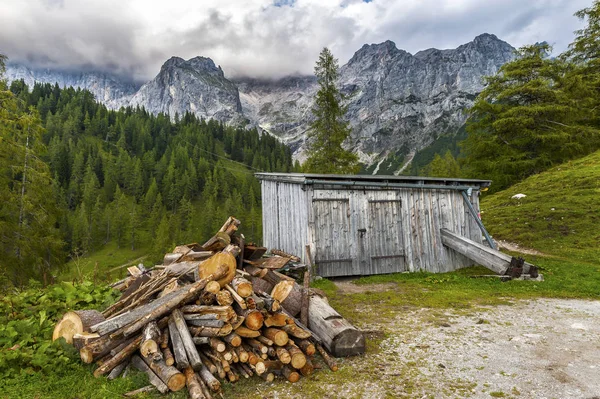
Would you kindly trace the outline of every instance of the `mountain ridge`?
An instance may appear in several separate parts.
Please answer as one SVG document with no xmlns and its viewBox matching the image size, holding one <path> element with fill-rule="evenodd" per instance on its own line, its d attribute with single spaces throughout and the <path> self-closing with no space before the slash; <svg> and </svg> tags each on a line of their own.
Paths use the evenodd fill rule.
<svg viewBox="0 0 600 399">
<path fill-rule="evenodd" d="M 476 96 L 483 88 L 483 77 L 497 72 L 501 65 L 513 59 L 514 48 L 494 35 L 485 33 L 454 49 L 425 49 L 412 54 L 397 47 L 392 40 L 364 45 L 340 68 L 339 84 L 342 92 L 349 96 L 347 117 L 353 132 L 344 145 L 357 153 L 362 161 L 369 166 L 380 162 L 391 153 L 407 155 L 431 145 L 439 136 L 456 134 L 467 120 L 463 111 L 472 105 Z M 67 73 L 31 70 L 22 65 L 8 64 L 7 75 L 9 80 L 24 78 L 29 85 L 34 81 L 49 83 L 53 79 L 60 84 L 88 89 L 102 102 L 111 108 L 126 106 L 142 106 L 152 113 L 164 112 L 174 117 L 189 112 L 206 119 L 215 119 L 228 124 L 257 128 L 277 137 L 292 148 L 296 159 L 303 161 L 307 144 L 306 136 L 312 117 L 311 109 L 314 95 L 318 89 L 316 78 L 310 75 L 294 75 L 276 79 L 257 79 L 249 77 L 228 78 L 221 67 L 210 58 L 199 56 L 187 60 L 174 56 L 165 61 L 155 78 L 139 86 L 129 82 L 119 81 L 117 76 L 104 73 Z"/>
</svg>

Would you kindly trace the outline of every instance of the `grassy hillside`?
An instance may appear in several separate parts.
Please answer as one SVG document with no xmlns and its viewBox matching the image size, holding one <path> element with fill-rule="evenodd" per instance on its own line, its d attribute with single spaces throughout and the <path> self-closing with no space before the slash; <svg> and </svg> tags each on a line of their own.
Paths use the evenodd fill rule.
<svg viewBox="0 0 600 399">
<path fill-rule="evenodd" d="M 483 198 L 481 205 L 483 222 L 494 238 L 515 242 L 523 246 L 530 247 L 545 253 L 574 261 L 596 263 L 600 263 L 600 174 L 600 150 L 584 158 L 566 163 L 547 171 L 529 178 L 505 190 Z M 510 198 L 518 193 L 527 195 L 520 200 Z"/>
</svg>

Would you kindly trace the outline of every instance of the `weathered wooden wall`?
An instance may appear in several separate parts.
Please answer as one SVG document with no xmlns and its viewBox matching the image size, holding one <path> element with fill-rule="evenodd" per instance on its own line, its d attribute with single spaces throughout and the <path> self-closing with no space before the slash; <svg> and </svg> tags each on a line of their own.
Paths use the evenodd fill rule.
<svg viewBox="0 0 600 399">
<path fill-rule="evenodd" d="M 272 249 L 279 249 L 298 256 L 304 259 L 304 247 L 308 242 L 308 190 L 304 191 L 302 185 L 271 181 L 261 181 L 262 193 L 263 237 L 263 245 Z"/>
<path fill-rule="evenodd" d="M 326 277 L 333 276 L 365 275 L 412 271 L 446 272 L 471 265 L 471 260 L 443 246 L 439 229 L 446 228 L 481 244 L 481 231 L 469 213 L 460 191 L 455 190 L 398 188 L 394 189 L 347 189 L 337 186 L 315 186 L 262 180 L 263 189 L 264 243 L 267 247 L 277 247 L 300 256 L 304 259 L 304 244 L 311 244 L 313 257 L 319 266 L 319 274 Z M 478 191 L 474 190 L 471 200 L 475 209 L 479 212 Z"/>
</svg>

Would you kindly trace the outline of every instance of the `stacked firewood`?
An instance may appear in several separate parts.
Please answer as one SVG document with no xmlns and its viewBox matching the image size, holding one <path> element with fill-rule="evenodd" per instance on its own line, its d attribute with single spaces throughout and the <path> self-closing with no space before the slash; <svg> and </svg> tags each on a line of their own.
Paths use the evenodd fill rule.
<svg viewBox="0 0 600 399">
<path fill-rule="evenodd" d="M 271 382 L 278 375 L 293 383 L 313 373 L 315 366 L 314 357 L 317 352 L 334 372 L 338 366 L 323 346 L 335 354 L 347 355 L 364 352 L 364 337 L 326 303 L 324 298 L 309 294 L 309 290 L 277 270 L 298 258 L 273 249 L 275 256 L 264 258 L 265 248 L 244 244 L 243 236 L 236 234 L 240 222 L 231 216 L 216 235 L 202 245 L 192 244 L 179 246 L 165 256 L 164 264 L 147 270 L 141 266 L 128 269 L 130 276 L 113 285 L 122 292 L 121 298 L 102 312 L 87 310 L 67 312 L 56 326 L 53 339 L 64 338 L 78 349 L 82 362 L 98 364 L 93 376 L 115 378 L 133 367 L 146 373 L 153 388 L 163 393 L 187 388 L 191 398 L 210 398 L 221 390 L 221 384 L 255 376 Z M 315 314 L 314 318 L 307 315 L 309 305 Z M 356 350 L 348 348 L 344 342 L 352 342 Z M 306 321 L 302 323 L 296 318 L 300 313 Z M 335 320 L 334 327 L 328 326 L 328 320 Z M 311 323 L 318 333 L 308 330 Z"/>
</svg>

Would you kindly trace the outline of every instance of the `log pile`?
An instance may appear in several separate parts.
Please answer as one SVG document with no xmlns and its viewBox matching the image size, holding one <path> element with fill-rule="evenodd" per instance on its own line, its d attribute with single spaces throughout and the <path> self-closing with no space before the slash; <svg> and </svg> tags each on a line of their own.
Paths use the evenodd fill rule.
<svg viewBox="0 0 600 399">
<path fill-rule="evenodd" d="M 52 339 L 63 338 L 77 348 L 84 363 L 96 363 L 95 377 L 105 376 L 112 380 L 132 367 L 146 373 L 152 387 L 162 393 L 187 389 L 191 398 L 211 398 L 221 391 L 222 384 L 257 376 L 269 382 L 278 376 L 292 382 L 311 375 L 317 364 L 315 357 L 317 353 L 332 371 L 337 370 L 337 364 L 328 352 L 340 356 L 364 353 L 364 336 L 329 306 L 325 298 L 315 295 L 278 270 L 290 262 L 298 262 L 299 258 L 281 251 L 273 251 L 273 256 L 265 258 L 266 248 L 244 243 L 243 236 L 236 234 L 240 222 L 231 216 L 218 232 L 205 243 L 182 245 L 165 255 L 163 264 L 147 270 L 141 266 L 127 269 L 130 276 L 111 285 L 122 292 L 121 298 L 102 312 L 91 310 L 79 310 L 66 313 L 56 326 Z M 308 322 L 302 323 L 296 318 L 300 313 Z"/>
</svg>

